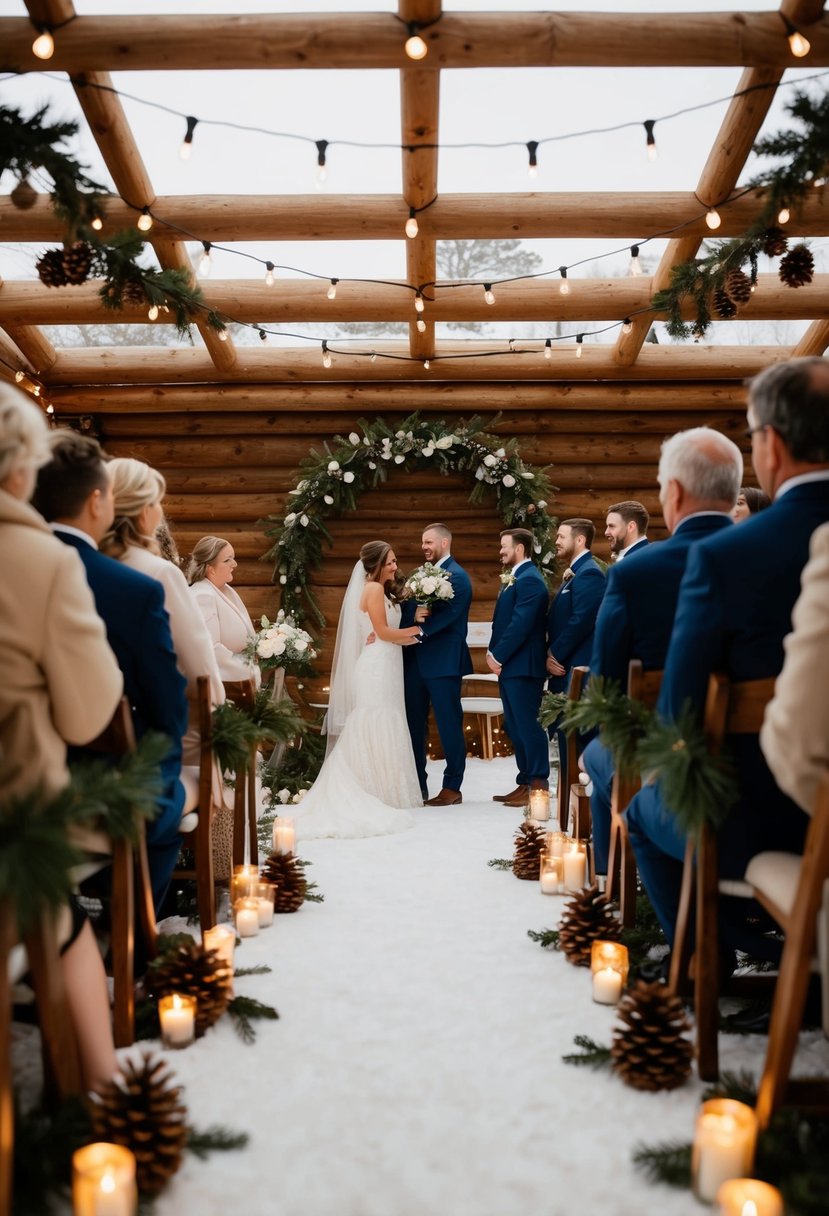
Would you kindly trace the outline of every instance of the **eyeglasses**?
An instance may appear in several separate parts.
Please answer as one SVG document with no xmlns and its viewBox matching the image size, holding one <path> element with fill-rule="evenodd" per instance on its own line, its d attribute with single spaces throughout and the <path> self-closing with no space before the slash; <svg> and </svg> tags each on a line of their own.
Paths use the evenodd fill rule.
<svg viewBox="0 0 829 1216">
<path fill-rule="evenodd" d="M 746 439 L 750 439 L 755 433 L 767 430 L 770 424 L 763 424 L 746 429 L 744 433 Z"/>
</svg>

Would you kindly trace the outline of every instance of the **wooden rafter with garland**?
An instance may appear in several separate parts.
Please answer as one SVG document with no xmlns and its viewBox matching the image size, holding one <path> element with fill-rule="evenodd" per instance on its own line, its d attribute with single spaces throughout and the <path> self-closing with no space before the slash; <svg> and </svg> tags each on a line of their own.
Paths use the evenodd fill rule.
<svg viewBox="0 0 829 1216">
<path fill-rule="evenodd" d="M 791 247 L 778 219 L 783 211 L 793 212 L 811 190 L 824 186 L 829 162 L 829 93 L 818 100 L 800 91 L 786 108 L 802 129 L 783 131 L 754 143 L 755 155 L 780 159 L 780 165 L 756 177 L 745 188 L 762 190 L 765 202 L 755 223 L 740 238 L 704 244 L 704 256 L 673 267 L 670 286 L 654 295 L 651 304 L 655 311 L 666 314 L 666 329 L 672 338 L 703 337 L 713 319 L 732 319 L 750 298 L 756 284 L 758 256 L 782 256 L 778 274 L 782 282 L 794 289 L 812 281 L 814 266 L 812 254 L 803 242 Z M 692 300 L 695 316 L 691 322 L 683 321 L 682 308 L 686 299 Z"/>
<path fill-rule="evenodd" d="M 556 519 L 546 512 L 554 490 L 545 469 L 536 469 L 523 461 L 516 439 L 505 440 L 488 432 L 477 416 L 450 429 L 443 420 L 424 420 L 416 412 L 394 427 L 378 416 L 372 423 L 363 418 L 347 437 L 336 435 L 322 452 L 313 449 L 300 466 L 300 478 L 289 494 L 289 510 L 283 517 L 272 515 L 265 518 L 265 533 L 273 543 L 264 557 L 274 561 L 274 580 L 281 588 L 281 607 L 298 622 L 310 612 L 321 628 L 326 622 L 308 582 L 313 572 L 322 563 L 324 546 L 334 543 L 325 520 L 355 509 L 362 491 L 385 482 L 391 469 L 435 469 L 445 476 L 463 474 L 473 483 L 469 502 L 477 503 L 492 494 L 505 525 L 531 529 L 542 572 L 547 571 L 555 556 L 553 542 Z"/>
</svg>

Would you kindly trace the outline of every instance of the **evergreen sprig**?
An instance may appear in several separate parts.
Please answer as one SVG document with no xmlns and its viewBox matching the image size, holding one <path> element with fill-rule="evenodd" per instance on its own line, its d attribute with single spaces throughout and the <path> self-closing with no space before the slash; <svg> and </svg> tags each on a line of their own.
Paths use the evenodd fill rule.
<svg viewBox="0 0 829 1216">
<path fill-rule="evenodd" d="M 253 1025 L 254 1020 L 277 1020 L 279 1015 L 276 1009 L 257 1000 L 246 996 L 235 996 L 228 1006 L 228 1010 L 233 1016 L 235 1029 L 244 1043 L 250 1044 L 254 1042 L 256 1037 L 255 1029 Z"/>
<path fill-rule="evenodd" d="M 81 758 L 70 765 L 74 820 L 85 825 L 95 825 L 113 840 L 127 840 L 137 843 L 141 820 L 152 821 L 158 813 L 158 802 L 163 786 L 161 766 L 169 754 L 171 745 L 168 737 L 157 732 L 148 732 L 138 741 L 135 752 L 124 754 L 115 766 L 102 759 Z"/>
<path fill-rule="evenodd" d="M 632 1157 L 635 1168 L 646 1175 L 647 1179 L 652 1182 L 661 1182 L 674 1188 L 687 1189 L 691 1183 L 691 1145 L 677 1141 L 668 1141 L 651 1146 L 639 1144 L 634 1148 Z"/>
<path fill-rule="evenodd" d="M 272 972 L 272 968 L 265 964 L 258 964 L 254 966 L 238 968 L 234 969 L 234 977 L 237 978 L 255 975 L 267 974 Z"/>
<path fill-rule="evenodd" d="M 249 1134 L 242 1132 L 235 1132 L 228 1128 L 220 1125 L 212 1125 L 204 1129 L 188 1128 L 188 1135 L 185 1148 L 198 1158 L 203 1160 L 212 1152 L 221 1152 L 232 1151 L 246 1147 L 249 1142 Z"/>
<path fill-rule="evenodd" d="M 544 929 L 540 931 L 528 930 L 528 936 L 544 948 L 551 948 L 555 950 L 559 950 L 560 931 L 557 929 Z"/>
<path fill-rule="evenodd" d="M 575 1036 L 574 1043 L 581 1051 L 562 1055 L 563 1062 L 579 1066 L 585 1066 L 596 1070 L 610 1066 L 611 1060 L 611 1049 L 598 1043 L 589 1036 L 580 1034 Z"/>
<path fill-rule="evenodd" d="M 637 747 L 650 728 L 654 717 L 653 711 L 638 700 L 621 691 L 618 681 L 594 675 L 589 681 L 579 701 L 574 701 L 561 694 L 547 694 L 542 700 L 542 725 L 547 725 L 544 705 L 547 698 L 563 697 L 560 713 L 561 727 L 568 735 L 574 732 L 582 734 L 600 727 L 603 743 L 613 752 L 616 766 L 622 775 L 628 776 L 638 770 Z M 555 708 L 549 701 L 549 713 Z"/>
<path fill-rule="evenodd" d="M 512 869 L 512 859 L 503 859 L 495 858 L 488 861 L 487 865 L 491 868 L 507 871 Z"/>
<path fill-rule="evenodd" d="M 214 708 L 212 720 L 213 726 L 212 744 L 213 752 L 222 770 L 236 771 L 246 763 L 253 748 L 279 742 L 286 742 L 305 732 L 306 726 L 290 700 L 272 701 L 269 688 L 260 688 L 257 692 L 252 706 L 248 707 L 228 700 Z"/>
<path fill-rule="evenodd" d="M 567 692 L 551 692 L 547 691 L 542 696 L 538 718 L 541 725 L 546 729 L 558 723 L 568 703 L 569 699 Z"/>
</svg>

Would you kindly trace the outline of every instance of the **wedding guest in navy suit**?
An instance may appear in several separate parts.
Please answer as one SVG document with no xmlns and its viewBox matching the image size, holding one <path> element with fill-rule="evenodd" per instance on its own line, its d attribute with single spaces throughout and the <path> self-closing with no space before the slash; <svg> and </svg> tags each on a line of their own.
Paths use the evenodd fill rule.
<svg viewBox="0 0 829 1216">
<path fill-rule="evenodd" d="M 611 560 L 615 563 L 635 553 L 639 554 L 649 543 L 646 533 L 649 521 L 649 515 L 644 505 L 636 500 L 625 500 L 609 507 L 607 511 L 605 536 L 610 542 Z"/>
<path fill-rule="evenodd" d="M 668 540 L 648 547 L 633 561 L 616 562 L 608 573 L 606 591 L 597 619 L 590 671 L 626 688 L 629 661 L 638 658 L 646 671 L 663 669 L 670 639 L 680 585 L 691 548 L 699 540 L 731 526 L 730 512 L 733 508 L 743 472 L 743 457 L 734 442 L 708 427 L 698 427 L 675 435 L 663 443 L 657 475 L 665 523 L 672 534 Z M 592 780 L 591 809 L 594 855 L 597 874 L 606 874 L 610 831 L 610 804 L 614 765 L 612 754 L 597 737 L 585 748 L 580 763 Z"/>
<path fill-rule="evenodd" d="M 532 561 L 533 535 L 528 529 L 516 528 L 501 532 L 500 558 L 505 570 L 502 580 L 505 584 L 496 601 L 487 665 L 499 678 L 499 690 L 504 709 L 505 727 L 513 743 L 518 769 L 516 791 L 495 799 L 509 806 L 525 806 L 531 788 L 549 788 L 549 745 L 547 733 L 537 720 L 545 679 L 545 624 L 548 602 L 546 583 Z"/>
<path fill-rule="evenodd" d="M 567 691 L 572 667 L 589 665 L 592 648 L 595 623 L 606 585 L 604 573 L 590 552 L 595 534 L 594 524 L 586 518 L 574 518 L 560 523 L 556 538 L 557 558 L 568 563 L 561 585 L 550 607 L 547 622 L 548 655 L 546 661 L 546 670 L 550 677 L 547 688 L 554 692 Z M 566 737 L 557 731 L 560 757 L 559 782 L 567 783 L 566 760 Z"/>
<path fill-rule="evenodd" d="M 64 429 L 53 436 L 51 461 L 40 469 L 33 502 L 61 540 L 79 552 L 98 612 L 106 627 L 107 638 L 124 676 L 124 689 L 130 703 L 137 737 L 152 729 L 169 737 L 170 748 L 162 767 L 163 785 L 156 818 L 147 824 L 146 835 L 154 903 L 158 912 L 175 867 L 181 841 L 179 830 L 185 793 L 180 781 L 182 739 L 188 722 L 185 680 L 178 670 L 161 583 L 98 552 L 98 544 L 112 525 L 114 514 L 113 493 L 101 449 L 95 440 Z"/>
<path fill-rule="evenodd" d="M 815 528 L 829 520 L 829 362 L 820 358 L 801 358 L 768 367 L 750 382 L 747 417 L 754 469 L 761 487 L 774 500 L 768 509 L 693 546 L 683 578 L 658 709 L 665 718 L 676 718 L 688 700 L 701 714 L 710 673 L 720 671 L 736 682 L 777 676 L 783 665 L 785 636 L 791 631 L 791 613 L 799 594 L 801 573 L 808 559 L 810 538 Z M 720 873 L 727 878 L 741 878 L 752 855 L 770 849 L 801 852 L 807 823 L 806 814 L 778 789 L 762 755 L 756 735 L 730 738 L 740 786 L 740 798 L 718 833 Z M 657 784 L 642 789 L 628 808 L 627 821 L 640 873 L 669 942 L 673 941 L 685 841 L 669 808 L 663 804 Z M 764 938 L 750 944 L 759 952 Z M 729 944 L 742 944 L 732 933 Z"/>
<path fill-rule="evenodd" d="M 473 670 L 466 639 L 472 591 L 469 576 L 451 555 L 452 532 L 442 523 L 427 527 L 422 535 L 422 551 L 426 562 L 439 566 L 448 573 L 454 592 L 452 599 L 437 603 L 430 610 L 404 600 L 401 627 L 420 622 L 423 632 L 420 645 L 403 648 L 406 714 L 421 789 L 426 806 L 456 805 L 462 802 L 461 788 L 465 769 L 466 749 L 461 701 L 461 678 Z M 441 792 L 429 800 L 426 775 L 427 723 L 431 703 L 445 757 L 445 766 Z"/>
</svg>

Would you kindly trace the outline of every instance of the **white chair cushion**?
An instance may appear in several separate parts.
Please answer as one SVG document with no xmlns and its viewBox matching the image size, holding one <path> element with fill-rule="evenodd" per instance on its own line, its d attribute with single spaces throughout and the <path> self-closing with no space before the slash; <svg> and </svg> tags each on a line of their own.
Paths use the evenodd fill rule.
<svg viewBox="0 0 829 1216">
<path fill-rule="evenodd" d="M 463 713 L 469 713 L 480 714 L 490 716 L 496 716 L 503 714 L 503 706 L 502 702 L 499 698 L 489 697 L 462 697 L 461 702 Z"/>
<path fill-rule="evenodd" d="M 787 915 L 791 911 L 798 887 L 802 857 L 798 855 L 782 852 L 767 852 L 756 855 L 750 862 L 746 871 L 746 880 L 755 888 L 760 891 Z"/>
</svg>

